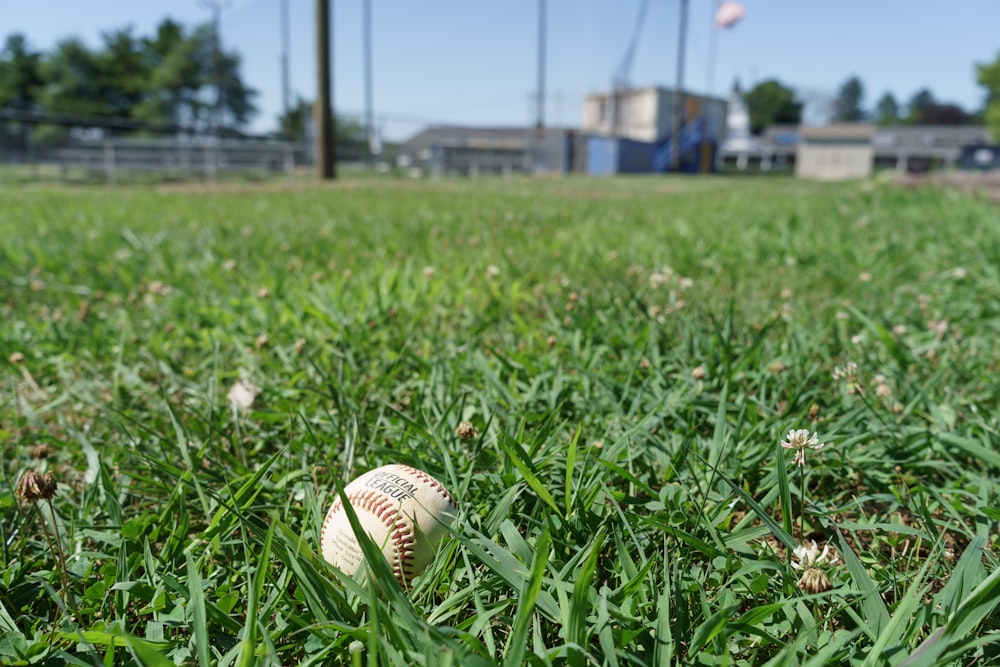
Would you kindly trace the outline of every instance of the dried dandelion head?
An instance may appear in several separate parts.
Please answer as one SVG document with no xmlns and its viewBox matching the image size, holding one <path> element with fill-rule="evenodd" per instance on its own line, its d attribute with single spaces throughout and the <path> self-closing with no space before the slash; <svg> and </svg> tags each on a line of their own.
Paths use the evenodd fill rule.
<svg viewBox="0 0 1000 667">
<path fill-rule="evenodd" d="M 15 490 L 15 495 L 25 502 L 33 504 L 40 500 L 50 500 L 56 493 L 58 485 L 51 472 L 41 474 L 34 471 L 27 471 L 20 479 Z"/>
<path fill-rule="evenodd" d="M 52 447 L 45 443 L 40 443 L 29 448 L 29 453 L 33 458 L 40 459 L 47 459 L 54 451 Z"/>
<path fill-rule="evenodd" d="M 252 407 L 257 396 L 261 393 L 262 389 L 247 380 L 240 378 L 234 382 L 227 394 L 227 401 L 233 409 L 239 411 L 244 410 L 248 410 Z"/>
<path fill-rule="evenodd" d="M 808 568 L 801 576 L 797 582 L 797 586 L 804 592 L 812 594 L 825 592 L 832 588 L 832 584 L 827 574 L 824 570 L 817 568 Z"/>
<path fill-rule="evenodd" d="M 459 439 L 464 440 L 470 440 L 478 436 L 478 431 L 470 421 L 461 421 L 456 429 L 456 434 Z"/>
</svg>

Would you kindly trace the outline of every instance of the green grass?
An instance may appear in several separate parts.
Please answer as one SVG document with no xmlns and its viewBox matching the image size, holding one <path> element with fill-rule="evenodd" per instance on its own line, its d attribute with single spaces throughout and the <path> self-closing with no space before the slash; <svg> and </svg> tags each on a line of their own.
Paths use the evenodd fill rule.
<svg viewBox="0 0 1000 667">
<path fill-rule="evenodd" d="M 1000 274 L 1000 209 L 981 199 L 944 190 L 902 190 L 889 183 L 811 184 L 787 179 L 570 179 L 555 180 L 411 181 L 351 179 L 330 187 L 253 185 L 182 189 L 33 188 L 0 191 L 0 540 L 0 664 L 397 665 L 896 665 L 987 664 L 1000 658 L 998 539 Z M 440 478 L 462 507 L 434 562 L 406 591 L 385 567 L 373 567 L 374 586 L 343 576 L 318 557 L 319 526 L 339 487 L 363 471 L 390 462 L 410 463 Z M 837 550 L 837 562 L 820 566 L 829 590 L 802 591 L 792 549 L 808 539 Z M 28 504 L 14 495 L 25 471 L 53 472 L 60 488 L 52 503 Z M 790 429 L 808 429 L 826 443 L 800 470 L 780 443 Z M 225 395 L 240 377 L 263 389 L 250 411 L 234 411 Z M 463 419 L 480 432 L 469 442 L 454 434 Z M 853 361 L 856 376 L 834 379 Z M 66 557 L 64 584 L 57 538 Z"/>
</svg>

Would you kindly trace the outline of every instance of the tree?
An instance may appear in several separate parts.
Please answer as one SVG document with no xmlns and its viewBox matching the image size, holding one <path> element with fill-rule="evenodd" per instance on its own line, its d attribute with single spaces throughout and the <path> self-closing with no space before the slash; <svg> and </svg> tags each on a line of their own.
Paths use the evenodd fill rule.
<svg viewBox="0 0 1000 667">
<path fill-rule="evenodd" d="M 144 39 L 144 50 L 152 68 L 146 97 L 136 110 L 136 117 L 154 123 L 196 126 L 204 116 L 209 104 L 199 92 L 210 80 L 207 61 L 212 52 L 211 33 L 207 27 L 188 36 L 181 25 L 168 19 L 158 25 L 156 37 Z"/>
<path fill-rule="evenodd" d="M 759 83 L 743 97 L 749 111 L 751 130 L 754 134 L 759 134 L 768 126 L 781 123 L 796 124 L 801 123 L 802 103 L 796 100 L 795 91 L 772 79 Z"/>
<path fill-rule="evenodd" d="M 840 122 L 859 122 L 865 120 L 866 115 L 863 109 L 864 88 L 860 79 L 856 76 L 852 76 L 841 85 L 833 103 L 833 121 Z"/>
<path fill-rule="evenodd" d="M 937 102 L 932 92 L 928 88 L 923 88 L 916 92 L 910 99 L 907 105 L 907 111 L 906 122 L 913 124 L 922 122 L 921 119 L 927 109 L 937 104 Z"/>
<path fill-rule="evenodd" d="M 924 108 L 915 122 L 922 124 L 943 125 L 967 125 L 973 121 L 973 115 L 963 109 L 959 105 L 952 103 L 937 103 Z"/>
<path fill-rule="evenodd" d="M 983 119 L 988 128 L 994 140 L 1000 142 L 1000 52 L 992 63 L 977 64 L 977 82 L 987 90 L 986 106 L 983 114 Z"/>
<path fill-rule="evenodd" d="M 886 91 L 876 104 L 875 113 L 875 122 L 879 125 L 892 125 L 899 124 L 901 121 L 899 104 L 892 93 Z"/>
<path fill-rule="evenodd" d="M 132 35 L 132 27 L 103 34 L 104 48 L 95 54 L 96 82 L 104 107 L 103 111 L 110 116 L 126 118 L 133 116 L 135 109 L 149 93 L 150 63 L 144 51 L 144 43 Z"/>
<path fill-rule="evenodd" d="M 103 104 L 99 81 L 99 57 L 78 38 L 68 38 L 57 43 L 55 51 L 47 56 L 44 60 L 42 69 L 45 86 L 41 99 L 42 106 L 47 113 L 101 116 L 109 115 Z"/>
<path fill-rule="evenodd" d="M 368 149 L 368 142 L 365 126 L 356 119 L 341 116 L 336 118 L 335 124 L 336 130 L 337 153 L 341 156 L 357 156 L 364 155 Z M 298 97 L 287 114 L 282 114 L 278 117 L 279 131 L 286 137 L 295 141 L 301 141 L 305 138 L 306 124 L 312 122 L 314 111 L 314 103 Z"/>
<path fill-rule="evenodd" d="M 237 128 L 246 126 L 257 113 L 257 108 L 253 101 L 258 92 L 247 86 L 240 75 L 241 57 L 235 52 L 221 54 L 215 63 L 219 69 L 219 81 L 223 91 L 221 123 L 224 127 L 228 126 Z"/>
<path fill-rule="evenodd" d="M 218 50 L 212 25 L 199 26 L 189 33 L 180 24 L 165 19 L 152 37 L 138 37 L 130 26 L 105 33 L 101 47 L 93 50 L 76 38 L 64 39 L 48 54 L 34 54 L 29 51 L 22 35 L 11 35 L 0 55 L 0 108 L 33 109 L 54 114 L 124 118 L 165 125 L 182 125 L 202 130 L 210 127 L 218 110 L 218 120 L 224 131 L 238 131 L 247 125 L 257 112 L 255 101 L 256 93 L 241 77 L 242 60 L 238 52 Z"/>
<path fill-rule="evenodd" d="M 3 48 L 0 52 L 0 109 L 9 109 L 21 111 L 31 111 L 37 109 L 39 96 L 44 82 L 41 71 L 41 54 L 31 50 L 24 35 L 16 33 L 7 37 Z"/>
</svg>

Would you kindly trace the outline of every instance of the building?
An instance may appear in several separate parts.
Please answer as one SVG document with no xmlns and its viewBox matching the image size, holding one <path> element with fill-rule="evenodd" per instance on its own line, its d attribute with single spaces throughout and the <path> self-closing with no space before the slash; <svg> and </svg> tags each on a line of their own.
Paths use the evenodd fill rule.
<svg viewBox="0 0 1000 667">
<path fill-rule="evenodd" d="M 797 177 L 818 180 L 842 180 L 866 178 L 872 175 L 874 164 L 874 148 L 872 140 L 875 129 L 873 125 L 861 123 L 848 123 L 814 127 L 801 127 L 799 132 L 796 155 L 795 173 Z"/>
<path fill-rule="evenodd" d="M 725 139 L 721 143 L 717 155 L 717 167 L 722 168 L 734 168 L 740 171 L 751 169 L 768 171 L 774 168 L 794 164 L 795 146 L 797 142 L 797 127 L 777 126 L 768 129 L 772 136 L 757 137 L 751 134 L 749 111 L 737 82 L 731 91 L 726 119 Z"/>
<path fill-rule="evenodd" d="M 961 169 L 984 171 L 1000 170 L 1000 144 L 994 145 L 983 142 L 968 144 L 962 148 L 956 160 L 956 166 Z"/>
<path fill-rule="evenodd" d="M 642 87 L 588 94 L 584 100 L 581 131 L 586 134 L 610 137 L 620 137 L 648 143 L 658 142 L 670 136 L 672 132 L 675 91 L 657 86 Z M 698 118 L 704 118 L 706 134 L 716 138 L 724 136 L 727 107 L 727 101 L 723 99 L 685 93 L 683 115 L 686 123 Z"/>
<path fill-rule="evenodd" d="M 547 173 L 564 173 L 571 170 L 579 158 L 574 155 L 578 144 L 573 130 L 562 128 L 543 128 L 540 133 L 534 127 L 477 127 L 443 125 L 427 127 L 400 145 L 396 164 L 416 175 L 429 174 L 433 175 L 454 174 L 474 176 L 482 174 Z"/>
<path fill-rule="evenodd" d="M 581 132 L 588 137 L 586 171 L 592 174 L 666 172 L 676 168 L 680 171 L 692 173 L 712 171 L 714 164 L 716 148 L 725 131 L 727 100 L 688 93 L 684 93 L 679 136 L 674 140 L 675 91 L 655 86 L 640 88 L 624 88 L 608 92 L 588 94 L 584 99 Z"/>
<path fill-rule="evenodd" d="M 911 126 L 883 126 L 876 129 L 872 138 L 876 168 L 891 168 L 902 172 L 919 173 L 933 169 L 951 167 L 957 164 L 964 147 L 985 144 L 989 141 L 988 130 L 983 126 L 973 126 L 915 125 Z"/>
</svg>

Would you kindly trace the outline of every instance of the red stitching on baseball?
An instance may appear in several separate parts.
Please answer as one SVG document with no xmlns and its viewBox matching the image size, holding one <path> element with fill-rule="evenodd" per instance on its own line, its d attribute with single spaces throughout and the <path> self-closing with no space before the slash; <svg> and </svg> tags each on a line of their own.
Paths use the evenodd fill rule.
<svg viewBox="0 0 1000 667">
<path fill-rule="evenodd" d="M 404 464 L 398 464 L 400 468 L 405 470 L 430 486 L 455 507 L 458 508 L 458 504 L 448 490 L 435 479 L 423 471 Z"/>
<path fill-rule="evenodd" d="M 415 575 L 413 562 L 416 548 L 416 537 L 412 523 L 414 519 L 405 515 L 401 510 L 401 502 L 393 502 L 374 491 L 355 491 L 346 496 L 356 512 L 361 509 L 372 514 L 388 528 L 396 557 L 392 567 L 396 579 L 403 585 Z M 404 464 L 397 464 L 396 467 L 405 471 L 435 491 L 453 507 L 457 509 L 458 504 L 448 490 L 434 478 L 420 470 Z M 326 536 L 330 520 L 342 510 L 342 500 L 338 497 L 334 502 L 324 521 L 321 533 L 321 540 L 326 543 Z"/>
<path fill-rule="evenodd" d="M 363 510 L 372 514 L 388 528 L 396 556 L 396 562 L 392 564 L 394 575 L 401 584 L 405 584 L 408 575 L 413 576 L 411 559 L 415 548 L 415 535 L 404 514 L 400 509 L 400 503 L 394 503 L 370 491 L 348 493 L 347 498 L 355 512 Z M 338 498 L 334 503 L 325 520 L 321 532 L 321 539 L 325 542 L 329 522 L 342 508 L 342 501 Z"/>
</svg>

